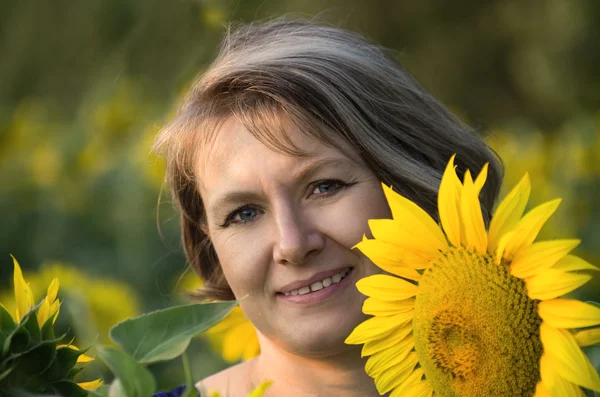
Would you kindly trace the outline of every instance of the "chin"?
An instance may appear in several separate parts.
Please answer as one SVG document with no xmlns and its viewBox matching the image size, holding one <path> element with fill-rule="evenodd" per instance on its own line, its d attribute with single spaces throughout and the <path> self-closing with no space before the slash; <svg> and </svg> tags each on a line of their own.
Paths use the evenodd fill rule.
<svg viewBox="0 0 600 397">
<path fill-rule="evenodd" d="M 314 319 L 314 321 L 305 321 L 291 329 L 287 330 L 289 334 L 284 336 L 286 345 L 285 350 L 300 356 L 317 358 L 335 355 L 355 350 L 357 350 L 357 346 L 348 345 L 343 342 L 355 327 L 367 318 L 360 310 L 360 306 L 357 306 L 359 310 L 351 313 L 347 311 L 341 316 L 336 316 L 330 317 L 326 322 L 322 319 Z"/>
</svg>

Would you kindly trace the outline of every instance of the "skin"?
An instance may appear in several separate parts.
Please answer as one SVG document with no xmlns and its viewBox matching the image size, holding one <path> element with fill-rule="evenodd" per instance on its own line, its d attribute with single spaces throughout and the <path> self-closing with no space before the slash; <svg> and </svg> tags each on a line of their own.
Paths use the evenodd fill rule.
<svg viewBox="0 0 600 397">
<path fill-rule="evenodd" d="M 232 118 L 222 124 L 212 144 L 200 150 L 196 173 L 199 181 L 199 190 L 207 212 L 207 230 L 229 284 L 237 298 L 244 298 L 240 306 L 257 330 L 261 344 L 261 355 L 255 359 L 230 368 L 200 382 L 198 388 L 233 396 L 246 396 L 251 389 L 265 379 L 274 381 L 267 396 L 378 396 L 372 380 L 365 373 L 359 346 L 345 345 L 344 341 L 356 325 L 367 318 L 360 310 L 365 298 L 353 285 L 361 278 L 382 271 L 354 247 L 368 231 L 368 219 L 392 217 L 380 184 L 372 172 L 362 164 L 354 162 L 341 152 L 299 132 L 292 124 L 284 121 L 288 135 L 297 146 L 311 155 L 297 158 L 268 148 L 251 135 L 240 122 Z M 353 267 L 347 286 L 325 300 L 312 304 L 299 304 L 282 298 L 280 291 L 287 284 L 308 278 L 320 272 L 340 268 Z"/>
</svg>

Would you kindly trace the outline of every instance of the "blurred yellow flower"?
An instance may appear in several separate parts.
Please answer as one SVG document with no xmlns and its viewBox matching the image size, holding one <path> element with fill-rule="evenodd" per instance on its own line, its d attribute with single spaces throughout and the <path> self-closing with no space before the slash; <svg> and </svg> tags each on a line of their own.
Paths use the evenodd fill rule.
<svg viewBox="0 0 600 397">
<path fill-rule="evenodd" d="M 207 338 L 213 349 L 219 353 L 224 360 L 230 363 L 242 360 L 248 360 L 257 356 L 260 352 L 260 347 L 256 331 L 254 327 L 244 314 L 240 307 L 236 307 L 227 317 L 201 335 Z M 192 271 L 188 272 L 178 280 L 176 289 L 180 292 L 190 292 L 202 286 L 202 280 Z"/>
<path fill-rule="evenodd" d="M 246 317 L 240 307 L 238 306 L 223 320 L 219 323 L 205 332 L 209 339 L 212 346 L 218 350 L 225 361 L 232 363 L 241 360 L 248 360 L 257 356 L 260 352 L 260 347 L 255 328 Z"/>
<path fill-rule="evenodd" d="M 89 343 L 97 337 L 100 342 L 109 344 L 108 331 L 113 325 L 129 317 L 134 316 L 140 313 L 140 306 L 138 297 L 132 288 L 124 282 L 104 277 L 91 277 L 80 270 L 70 266 L 55 262 L 42 265 L 38 272 L 26 274 L 28 283 L 21 282 L 20 293 L 23 297 L 15 299 L 12 294 L 6 291 L 0 294 L 0 298 L 8 312 L 16 311 L 19 299 L 23 302 L 25 296 L 38 296 L 46 292 L 46 286 L 50 284 L 48 288 L 48 303 L 43 302 L 41 309 L 47 304 L 49 305 L 49 313 L 60 305 L 57 299 L 53 301 L 55 287 L 58 292 L 58 280 L 53 284 L 55 278 L 60 279 L 60 288 L 71 295 L 74 299 L 69 299 L 69 307 L 78 311 L 78 316 L 72 316 L 74 323 L 73 324 L 79 343 Z M 19 308 L 21 314 L 23 310 L 23 304 Z"/>
</svg>

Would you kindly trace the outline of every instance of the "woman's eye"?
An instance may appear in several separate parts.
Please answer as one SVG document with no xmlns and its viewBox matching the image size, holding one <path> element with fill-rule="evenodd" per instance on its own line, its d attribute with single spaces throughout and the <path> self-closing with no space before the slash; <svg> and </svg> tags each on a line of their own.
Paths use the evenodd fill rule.
<svg viewBox="0 0 600 397">
<path fill-rule="evenodd" d="M 243 206 L 230 213 L 225 220 L 221 227 L 226 227 L 232 224 L 246 224 L 254 220 L 261 213 L 258 209 L 253 207 Z"/>
<path fill-rule="evenodd" d="M 345 187 L 350 186 L 342 181 L 332 180 L 326 180 L 324 181 L 320 181 L 314 184 L 314 188 L 312 192 L 313 195 L 325 196 L 334 194 L 339 190 Z"/>
<path fill-rule="evenodd" d="M 239 210 L 235 218 L 239 218 L 240 221 L 244 222 L 244 223 L 252 220 L 257 214 L 257 213 L 256 209 L 252 208 L 248 208 L 240 210 Z"/>
</svg>

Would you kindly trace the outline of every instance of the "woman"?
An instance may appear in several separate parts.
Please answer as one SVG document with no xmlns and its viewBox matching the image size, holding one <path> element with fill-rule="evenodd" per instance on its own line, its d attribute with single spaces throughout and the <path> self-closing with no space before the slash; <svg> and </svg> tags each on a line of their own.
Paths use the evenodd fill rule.
<svg viewBox="0 0 600 397">
<path fill-rule="evenodd" d="M 484 217 L 488 218 L 499 189 L 502 171 L 499 161 L 481 139 L 427 92 L 384 50 L 356 34 L 313 22 L 278 20 L 273 22 L 239 27 L 229 32 L 215 61 L 193 86 L 175 119 L 158 135 L 155 146 L 167 159 L 167 175 L 174 198 L 180 209 L 183 240 L 188 260 L 205 282 L 198 296 L 205 299 L 241 299 L 241 307 L 260 335 L 261 353 L 257 358 L 228 369 L 199 382 L 197 387 L 230 396 L 244 396 L 266 378 L 273 381 L 268 396 L 378 396 L 372 380 L 366 375 L 359 347 L 344 344 L 345 337 L 365 318 L 360 309 L 364 298 L 353 285 L 361 278 L 381 271 L 353 246 L 368 232 L 368 219 L 391 217 L 380 183 L 386 183 L 436 216 L 437 187 L 447 161 L 455 152 L 459 176 L 468 168 L 476 173 L 488 161 L 490 165 L 488 181 L 481 194 Z"/>
</svg>

